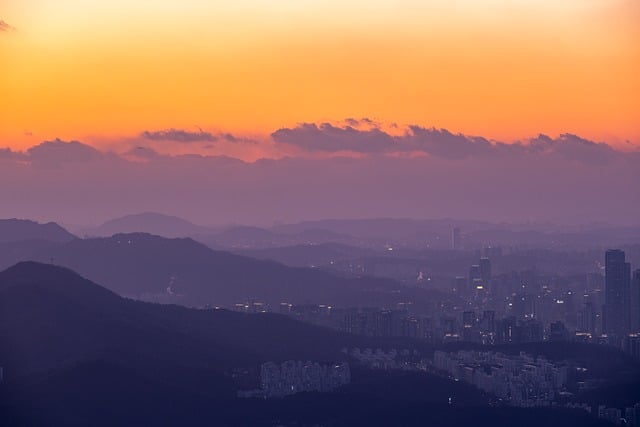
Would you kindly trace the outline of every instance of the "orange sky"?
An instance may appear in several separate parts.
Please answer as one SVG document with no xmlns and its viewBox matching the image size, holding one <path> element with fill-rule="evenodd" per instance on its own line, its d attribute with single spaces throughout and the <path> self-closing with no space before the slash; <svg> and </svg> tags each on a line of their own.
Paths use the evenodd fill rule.
<svg viewBox="0 0 640 427">
<path fill-rule="evenodd" d="M 458 132 L 505 140 L 524 138 L 543 132 L 554 136 L 565 131 L 618 145 L 627 140 L 640 147 L 640 2 L 633 0 L 439 0 L 435 1 L 397 0 L 314 1 L 302 0 L 236 0 L 232 2 L 196 0 L 2 0 L 0 18 L 17 29 L 0 33 L 0 146 L 23 148 L 50 138 L 78 139 L 98 145 L 110 138 L 128 138 L 146 130 L 173 128 L 223 130 L 237 133 L 266 134 L 283 126 L 353 117 L 371 117 L 386 122 L 442 127 Z"/>
</svg>

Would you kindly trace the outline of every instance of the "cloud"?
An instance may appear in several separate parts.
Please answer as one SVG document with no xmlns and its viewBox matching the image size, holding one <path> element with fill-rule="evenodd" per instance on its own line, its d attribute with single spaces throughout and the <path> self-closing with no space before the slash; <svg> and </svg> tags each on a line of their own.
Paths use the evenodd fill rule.
<svg viewBox="0 0 640 427">
<path fill-rule="evenodd" d="M 189 143 L 206 142 L 210 143 L 217 142 L 240 143 L 257 143 L 254 139 L 234 135 L 228 132 L 213 133 L 204 131 L 200 128 L 198 132 L 193 132 L 181 129 L 170 128 L 170 129 L 155 131 L 143 131 L 140 135 L 142 138 L 153 141 L 162 141 L 184 143 Z M 213 148 L 213 144 L 209 144 L 203 148 Z"/>
<path fill-rule="evenodd" d="M 393 137 L 377 128 L 363 130 L 359 130 L 349 125 L 343 127 L 335 126 L 329 123 L 323 123 L 319 125 L 311 123 L 304 123 L 293 129 L 282 128 L 270 134 L 274 141 L 298 146 L 310 151 L 352 151 L 369 153 L 374 152 L 390 152 L 398 149 Z"/>
<path fill-rule="evenodd" d="M 222 139 L 229 142 L 238 142 L 242 140 L 230 133 L 222 133 L 218 136 Z"/>
<path fill-rule="evenodd" d="M 344 124 L 345 123 L 350 126 L 357 128 L 364 127 L 380 127 L 381 123 L 375 120 L 369 118 L 363 117 L 365 118 L 358 118 L 360 119 L 352 118 L 348 118 L 344 120 Z"/>
<path fill-rule="evenodd" d="M 310 151 L 352 151 L 364 153 L 382 153 L 420 151 L 439 157 L 454 159 L 460 159 L 470 156 L 488 154 L 493 150 L 494 146 L 487 139 L 480 137 L 470 137 L 460 134 L 454 134 L 445 129 L 425 128 L 418 126 L 410 126 L 404 135 L 396 136 L 390 134 L 381 129 L 379 125 L 369 119 L 346 119 L 344 127 L 327 123 L 318 125 L 311 123 L 303 123 L 292 129 L 281 129 L 273 133 L 272 137 L 276 142 L 294 145 Z M 366 129 L 355 128 L 366 124 Z"/>
<path fill-rule="evenodd" d="M 221 133 L 218 133 L 216 136 L 221 140 L 223 140 L 227 142 L 236 143 L 250 143 L 254 144 L 258 142 L 257 141 L 253 139 L 245 137 L 240 137 L 232 134 L 230 133 L 225 132 Z"/>
<path fill-rule="evenodd" d="M 591 141 L 572 134 L 563 134 L 555 139 L 545 135 L 511 144 L 495 141 L 479 136 L 470 136 L 459 133 L 453 133 L 446 129 L 428 128 L 410 124 L 403 135 L 392 135 L 381 129 L 380 125 L 368 119 L 346 119 L 343 125 L 303 123 L 293 128 L 280 129 L 270 135 L 275 142 L 292 145 L 311 152 L 331 152 L 350 151 L 368 154 L 381 154 L 415 152 L 423 153 L 438 158 L 457 160 L 490 156 L 502 158 L 529 157 L 555 157 L 594 165 L 607 163 L 617 156 L 624 155 L 607 144 Z M 363 124 L 368 126 L 365 128 L 356 128 Z"/>
<path fill-rule="evenodd" d="M 215 135 L 201 130 L 197 132 L 191 132 L 186 130 L 170 128 L 170 129 L 155 131 L 143 131 L 140 136 L 144 138 L 155 141 L 173 141 L 186 143 L 207 141 L 205 142 L 213 142 L 218 139 Z"/>
<path fill-rule="evenodd" d="M 124 152 L 124 156 L 128 156 L 132 157 L 136 159 L 145 160 L 156 159 L 160 155 L 156 151 L 151 148 L 143 146 L 138 146 L 133 148 L 125 153 Z"/>
<path fill-rule="evenodd" d="M 102 160 L 105 154 L 88 145 L 75 141 L 65 141 L 58 139 L 47 141 L 28 149 L 23 158 L 28 161 L 37 166 L 52 167 L 58 167 L 64 164 L 75 163 L 83 163 Z"/>
<path fill-rule="evenodd" d="M 0 32 L 4 32 L 15 31 L 17 30 L 12 26 L 5 22 L 4 20 L 0 20 Z"/>
<path fill-rule="evenodd" d="M 400 138 L 405 145 L 417 150 L 436 156 L 451 159 L 460 159 L 472 156 L 485 155 L 490 154 L 496 147 L 486 139 L 481 137 L 471 137 L 460 134 L 454 134 L 445 129 L 425 128 L 418 126 L 410 126 L 410 132 Z"/>
<path fill-rule="evenodd" d="M 0 161 L 6 160 L 8 161 L 17 159 L 20 155 L 9 148 L 0 148 Z"/>
<path fill-rule="evenodd" d="M 561 134 L 557 139 L 553 139 L 545 135 L 540 135 L 536 138 L 529 140 L 525 147 L 531 152 L 537 153 L 556 154 L 570 160 L 575 160 L 594 165 L 607 163 L 620 153 L 605 143 L 599 143 L 588 140 L 572 134 Z"/>
</svg>

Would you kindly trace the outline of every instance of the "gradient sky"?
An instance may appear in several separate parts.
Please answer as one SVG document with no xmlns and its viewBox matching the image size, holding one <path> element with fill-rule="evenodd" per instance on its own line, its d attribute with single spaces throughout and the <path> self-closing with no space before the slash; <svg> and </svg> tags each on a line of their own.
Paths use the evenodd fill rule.
<svg viewBox="0 0 640 427">
<path fill-rule="evenodd" d="M 267 135 L 275 130 L 302 122 L 334 121 L 352 117 L 371 117 L 384 122 L 442 127 L 467 134 L 508 141 L 544 133 L 552 135 L 569 132 L 617 146 L 640 145 L 640 3 L 636 0 L 436 0 L 357 0 L 353 1 L 257 0 L 211 1 L 199 0 L 1 0 L 0 19 L 8 24 L 0 34 L 0 145 L 22 150 L 48 138 L 78 139 L 98 146 L 113 138 L 130 138 L 145 130 L 176 129 L 227 131 L 243 135 Z"/>
</svg>

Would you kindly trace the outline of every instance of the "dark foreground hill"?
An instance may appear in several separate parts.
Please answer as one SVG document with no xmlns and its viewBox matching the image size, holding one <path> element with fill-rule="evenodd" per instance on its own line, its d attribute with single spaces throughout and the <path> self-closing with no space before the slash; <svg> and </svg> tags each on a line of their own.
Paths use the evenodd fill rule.
<svg viewBox="0 0 640 427">
<path fill-rule="evenodd" d="M 63 268 L 30 262 L 16 265 L 0 274 L 0 364 L 5 370 L 5 383 L 0 385 L 0 426 L 47 426 L 232 425 L 237 426 L 260 425 L 437 425 L 458 426 L 475 425 L 498 426 L 502 425 L 545 426 L 602 425 L 585 413 L 551 410 L 523 410 L 487 406 L 487 399 L 469 386 L 429 375 L 412 373 L 378 373 L 354 367 L 352 384 L 329 394 L 303 394 L 280 400 L 239 399 L 234 395 L 239 388 L 256 387 L 257 365 L 266 360 L 296 359 L 326 361 L 346 357 L 339 351 L 342 346 L 379 344 L 359 338 L 304 324 L 276 315 L 249 315 L 216 310 L 199 310 L 127 300 Z M 453 397 L 453 405 L 445 403 Z"/>
<path fill-rule="evenodd" d="M 219 376 L 234 368 L 248 368 L 266 360 L 275 360 L 307 358 L 330 360 L 343 358 L 340 350 L 351 342 L 358 342 L 352 337 L 335 331 L 301 323 L 283 316 L 270 314 L 251 315 L 219 310 L 197 310 L 171 305 L 150 304 L 126 299 L 63 268 L 26 261 L 0 273 L 0 366 L 5 366 L 5 377 L 10 380 L 38 374 L 86 360 L 127 361 L 128 365 L 142 371 L 177 364 L 172 369 L 205 369 Z M 165 374 L 172 375 L 167 368 Z"/>
</svg>

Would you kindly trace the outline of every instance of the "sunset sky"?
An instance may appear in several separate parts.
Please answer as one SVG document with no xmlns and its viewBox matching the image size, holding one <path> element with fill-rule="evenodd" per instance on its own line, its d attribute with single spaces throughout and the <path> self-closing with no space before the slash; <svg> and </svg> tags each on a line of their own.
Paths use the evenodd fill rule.
<svg viewBox="0 0 640 427">
<path fill-rule="evenodd" d="M 144 132 L 171 128 L 267 137 L 276 130 L 303 122 L 334 122 L 352 117 L 369 117 L 387 124 L 431 126 L 502 141 L 513 141 L 544 133 L 554 136 L 567 132 L 628 149 L 640 146 L 640 5 L 637 0 L 433 0 L 357 0 L 353 1 L 259 0 L 211 1 L 199 0 L 2 0 L 0 7 L 0 123 L 0 147 L 23 149 L 50 138 L 75 139 L 98 146 L 120 139 L 134 138 Z"/>
</svg>

